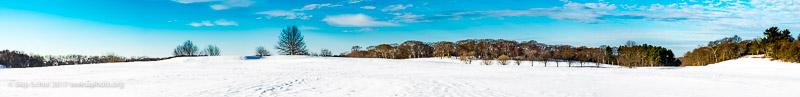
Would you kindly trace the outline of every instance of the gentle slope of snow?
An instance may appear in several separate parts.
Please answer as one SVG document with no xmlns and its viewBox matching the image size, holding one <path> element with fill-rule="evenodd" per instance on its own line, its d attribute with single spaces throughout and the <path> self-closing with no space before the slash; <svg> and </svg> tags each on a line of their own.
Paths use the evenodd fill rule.
<svg viewBox="0 0 800 97">
<path fill-rule="evenodd" d="M 249 60 L 235 56 L 176 58 L 162 61 L 100 64 L 30 68 L 0 69 L 0 97 L 55 96 L 81 97 L 86 96 L 109 97 L 216 97 L 301 96 L 345 97 L 350 96 L 368 97 L 407 96 L 415 97 L 426 96 L 475 97 L 592 97 L 800 97 L 800 68 L 800 64 L 785 63 L 770 61 L 766 59 L 742 58 L 702 67 L 657 67 L 629 69 L 606 65 L 601 68 L 579 67 L 567 67 L 566 63 L 560 63 L 561 68 L 550 62 L 547 68 L 537 62 L 532 66 L 528 61 L 520 65 L 478 65 L 480 61 L 476 61 L 471 64 L 464 64 L 454 59 L 427 58 L 402 60 L 366 58 L 339 58 L 296 56 L 272 56 L 261 59 Z M 103 83 L 121 83 L 125 87 L 97 87 L 93 88 L 77 87 L 19 87 L 11 84 L 32 82 Z M 595 64 L 585 64 L 590 67 Z"/>
</svg>

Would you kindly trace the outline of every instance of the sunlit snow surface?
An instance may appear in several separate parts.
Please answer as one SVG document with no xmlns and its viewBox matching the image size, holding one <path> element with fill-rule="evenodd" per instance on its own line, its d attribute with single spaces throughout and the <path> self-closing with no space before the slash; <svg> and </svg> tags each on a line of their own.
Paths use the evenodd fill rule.
<svg viewBox="0 0 800 97">
<path fill-rule="evenodd" d="M 280 96 L 322 97 L 377 97 L 396 96 L 419 97 L 441 96 L 456 97 L 800 97 L 800 64 L 778 62 L 755 58 L 742 58 L 702 67 L 682 67 L 626 68 L 604 65 L 600 68 L 593 68 L 594 64 L 586 64 L 582 67 L 567 67 L 567 63 L 560 63 L 558 68 L 552 62 L 546 67 L 536 61 L 532 67 L 530 62 L 524 62 L 520 65 L 479 65 L 481 61 L 476 61 L 471 64 L 465 64 L 455 59 L 426 58 L 401 60 L 368 58 L 348 58 L 289 56 L 271 56 L 260 59 L 245 60 L 244 56 L 176 58 L 162 61 L 98 64 L 29 68 L 0 69 L 0 97 L 25 97 L 30 96 L 59 97 L 236 97 Z M 75 84 L 84 85 L 83 87 L 66 87 Z M 31 86 L 32 83 L 52 85 Z"/>
</svg>

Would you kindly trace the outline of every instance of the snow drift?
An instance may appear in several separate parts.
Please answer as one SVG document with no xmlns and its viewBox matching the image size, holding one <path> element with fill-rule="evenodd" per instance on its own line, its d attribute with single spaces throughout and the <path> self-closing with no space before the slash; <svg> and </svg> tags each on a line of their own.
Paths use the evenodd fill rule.
<svg viewBox="0 0 800 97">
<path fill-rule="evenodd" d="M 455 59 L 426 58 L 401 60 L 366 58 L 343 58 L 296 56 L 270 56 L 259 59 L 249 59 L 239 56 L 221 56 L 217 57 L 185 57 L 159 61 L 45 67 L 4 69 L 0 70 L 0 97 L 52 96 L 143 97 L 209 97 L 308 96 L 340 97 L 353 96 L 365 97 L 388 96 L 405 96 L 502 97 L 514 96 L 521 97 L 689 97 L 795 97 L 800 96 L 800 64 L 774 62 L 767 59 L 743 58 L 702 67 L 658 67 L 629 69 L 606 65 L 602 68 L 580 67 L 566 67 L 566 63 L 559 63 L 561 67 L 557 67 L 551 62 L 546 68 L 540 63 L 525 62 L 521 65 L 492 65 L 464 64 Z"/>
</svg>

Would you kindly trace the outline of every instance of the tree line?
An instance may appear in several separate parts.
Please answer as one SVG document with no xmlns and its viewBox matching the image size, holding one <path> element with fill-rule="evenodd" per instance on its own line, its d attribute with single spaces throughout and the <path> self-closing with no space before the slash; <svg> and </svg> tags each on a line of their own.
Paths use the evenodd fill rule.
<svg viewBox="0 0 800 97">
<path fill-rule="evenodd" d="M 52 55 L 43 56 L 34 54 L 26 54 L 21 51 L 4 50 L 0 52 L 0 65 L 3 65 L 7 68 L 21 68 L 34 67 L 57 66 L 66 65 L 89 64 L 105 63 L 122 62 L 147 61 L 154 61 L 172 58 L 173 57 L 161 58 L 151 58 L 143 56 L 139 57 L 124 57 L 111 53 L 100 56 L 73 55 L 54 56 Z"/>
<path fill-rule="evenodd" d="M 454 42 L 445 41 L 435 42 L 424 42 L 411 40 L 398 44 L 381 44 L 374 46 L 369 46 L 363 49 L 359 46 L 353 46 L 350 52 L 341 56 L 350 57 L 373 58 L 405 59 L 410 58 L 437 57 L 456 57 L 468 64 L 480 60 L 485 65 L 491 65 L 495 59 L 500 64 L 505 65 L 509 64 L 509 61 L 514 61 L 514 64 L 520 65 L 522 61 L 540 61 L 544 62 L 545 66 L 550 62 L 555 62 L 556 67 L 560 65 L 559 62 L 567 62 L 569 67 L 574 63 L 580 63 L 581 65 L 587 62 L 595 62 L 599 67 L 599 63 L 614 64 L 630 67 L 653 66 L 677 66 L 681 63 L 676 60 L 671 50 L 658 46 L 644 44 L 638 45 L 629 40 L 628 45 L 613 47 L 609 46 L 591 47 L 582 46 L 578 47 L 567 45 L 550 45 L 533 41 L 525 41 L 519 42 L 511 40 L 495 39 L 468 39 Z"/>
<path fill-rule="evenodd" d="M 703 66 L 741 57 L 747 55 L 755 55 L 764 54 L 764 56 L 787 62 L 800 62 L 800 42 L 796 41 L 790 34 L 792 33 L 787 29 L 781 30 L 777 27 L 772 27 L 765 30 L 763 33 L 765 37 L 761 38 L 757 38 L 750 40 L 742 40 L 739 36 L 726 37 L 722 39 L 711 41 L 705 46 L 702 46 L 686 53 L 681 59 L 684 63 L 681 66 Z"/>
</svg>

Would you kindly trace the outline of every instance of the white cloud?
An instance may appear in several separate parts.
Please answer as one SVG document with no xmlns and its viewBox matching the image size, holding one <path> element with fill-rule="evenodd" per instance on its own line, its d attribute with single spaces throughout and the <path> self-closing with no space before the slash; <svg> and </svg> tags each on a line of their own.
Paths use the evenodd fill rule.
<svg viewBox="0 0 800 97">
<path fill-rule="evenodd" d="M 193 27 L 198 27 L 203 26 L 203 24 L 194 22 L 191 23 L 186 25 L 195 26 Z"/>
<path fill-rule="evenodd" d="M 621 11 L 616 14 L 611 14 L 617 16 L 636 16 L 642 20 L 661 21 L 681 24 L 692 25 L 698 29 L 708 30 L 708 32 L 720 32 L 725 33 L 736 32 L 740 33 L 755 30 L 762 30 L 772 26 L 777 26 L 785 28 L 789 28 L 800 27 L 800 18 L 795 18 L 800 15 L 800 3 L 785 3 L 788 2 L 799 2 L 796 0 L 763 0 L 741 1 L 722 0 L 720 1 L 702 1 L 706 4 L 698 4 L 676 3 L 663 5 L 661 4 L 655 4 L 639 6 L 633 5 L 624 5 L 630 7 L 624 7 L 627 11 Z"/>
<path fill-rule="evenodd" d="M 297 13 L 292 11 L 276 10 L 271 10 L 273 11 L 269 11 L 259 12 L 255 14 L 263 14 L 267 15 L 266 18 L 269 19 L 273 17 L 283 17 L 283 19 L 308 19 L 313 16 L 311 15 L 306 15 L 303 13 Z"/>
<path fill-rule="evenodd" d="M 304 30 L 316 30 L 321 29 L 321 28 L 309 26 L 302 26 L 298 27 L 299 29 Z"/>
<path fill-rule="evenodd" d="M 351 4 L 356 3 L 358 3 L 364 1 L 370 1 L 368 0 L 348 0 L 350 1 L 346 1 Z"/>
<path fill-rule="evenodd" d="M 388 26 L 401 26 L 400 24 L 390 23 L 392 22 L 379 21 L 375 21 L 372 17 L 362 14 L 343 14 L 341 15 L 327 16 L 327 17 L 322 20 L 322 21 L 327 22 L 327 24 L 334 26 L 345 27 L 369 27 Z"/>
<path fill-rule="evenodd" d="M 496 17 L 500 18 L 510 16 L 528 16 L 537 17 L 542 16 L 551 18 L 555 19 L 571 21 L 585 23 L 600 23 L 605 21 L 597 19 L 609 14 L 609 11 L 616 9 L 616 5 L 612 4 L 602 3 L 587 3 L 583 4 L 566 1 L 568 3 L 561 7 L 549 8 L 533 8 L 525 10 L 500 10 L 478 11 L 457 12 L 449 15 L 438 15 L 444 17 L 449 17 L 456 20 L 460 19 L 466 16 L 479 16 L 476 18 L 491 17 Z"/>
<path fill-rule="evenodd" d="M 362 29 L 347 30 L 341 31 L 344 32 L 370 32 L 377 31 L 377 29 L 367 28 L 360 28 Z"/>
<path fill-rule="evenodd" d="M 371 6 L 364 6 L 359 8 L 366 9 L 375 9 L 377 7 Z"/>
<path fill-rule="evenodd" d="M 396 22 L 414 23 L 421 22 L 432 22 L 432 20 L 430 20 L 424 19 L 427 17 L 423 17 L 426 15 L 418 15 L 411 13 L 390 13 L 393 15 L 397 15 L 393 18 L 394 19 L 389 21 Z"/>
<path fill-rule="evenodd" d="M 222 19 L 218 19 L 220 20 L 216 20 L 214 23 L 217 25 L 225 26 L 229 26 L 233 25 L 234 26 L 238 26 L 238 23 L 234 21 L 229 21 Z"/>
<path fill-rule="evenodd" d="M 406 5 L 399 4 L 395 5 L 390 5 L 385 8 L 384 8 L 380 10 L 385 12 L 388 11 L 392 11 L 403 10 L 409 7 L 413 7 L 413 5 L 411 4 Z"/>
<path fill-rule="evenodd" d="M 171 0 L 180 3 L 188 4 L 191 3 L 211 2 L 215 3 L 209 6 L 215 10 L 220 10 L 229 9 L 233 7 L 247 7 L 255 3 L 255 1 L 247 0 Z"/>
<path fill-rule="evenodd" d="M 318 9 L 324 7 L 333 7 L 342 6 L 344 5 L 334 4 L 327 3 L 325 4 L 311 4 L 307 5 L 300 9 L 294 9 L 291 11 L 300 11 L 311 10 Z"/>
<path fill-rule="evenodd" d="M 800 3 L 786 3 L 789 2 L 799 2 L 796 0 L 755 0 L 749 1 L 727 0 L 709 0 L 693 3 L 652 4 L 646 5 L 617 5 L 606 2 L 592 3 L 578 3 L 565 0 L 561 0 L 565 2 L 564 6 L 549 8 L 534 8 L 522 10 L 498 10 L 470 11 L 441 14 L 433 16 L 423 17 L 429 19 L 454 19 L 469 18 L 476 19 L 488 17 L 497 17 L 495 18 L 526 16 L 533 17 L 546 17 L 559 20 L 570 21 L 582 23 L 611 23 L 633 21 L 653 21 L 677 25 L 685 25 L 691 28 L 699 29 L 703 32 L 709 32 L 706 34 L 714 34 L 725 33 L 725 35 L 732 33 L 743 33 L 762 30 L 772 26 L 778 26 L 784 28 L 800 28 L 800 18 L 795 18 L 800 15 Z M 402 19 L 399 15 L 394 20 Z"/>
<path fill-rule="evenodd" d="M 220 19 L 213 22 L 209 21 L 193 22 L 186 25 L 195 26 L 193 27 L 210 26 L 217 26 L 215 25 L 224 26 L 229 26 L 233 25 L 234 26 L 238 26 L 238 23 L 234 21 L 229 21 L 222 19 Z"/>
<path fill-rule="evenodd" d="M 717 1 L 703 1 L 703 4 L 692 4 L 684 3 L 662 4 L 638 5 L 620 5 L 610 4 L 606 2 L 592 3 L 577 3 L 566 0 L 561 0 L 567 3 L 562 6 L 551 8 L 533 8 L 525 10 L 496 10 L 459 12 L 448 14 L 433 16 L 437 18 L 459 19 L 465 17 L 479 18 L 490 17 L 498 17 L 496 18 L 519 16 L 546 17 L 554 19 L 585 23 L 608 23 L 620 20 L 634 20 L 655 21 L 694 24 L 701 29 L 710 29 L 719 32 L 741 32 L 741 29 L 763 29 L 770 26 L 777 26 L 800 27 L 800 18 L 794 18 L 800 15 L 800 3 L 785 3 L 788 2 L 797 2 L 797 0 L 764 0 L 742 1 L 725 0 Z"/>
</svg>

